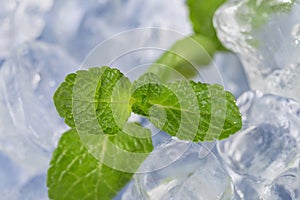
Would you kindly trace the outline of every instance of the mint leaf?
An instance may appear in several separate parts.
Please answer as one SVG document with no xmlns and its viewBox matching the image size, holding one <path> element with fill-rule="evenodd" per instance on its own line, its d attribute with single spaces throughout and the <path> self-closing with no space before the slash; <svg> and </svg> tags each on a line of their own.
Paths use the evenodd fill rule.
<svg viewBox="0 0 300 200">
<path fill-rule="evenodd" d="M 211 57 L 216 50 L 214 44 L 210 39 L 205 37 L 201 35 L 192 35 L 178 41 L 157 60 L 154 64 L 150 66 L 148 72 L 152 72 L 156 74 L 162 80 L 167 80 L 181 78 L 188 78 L 197 75 L 197 68 L 207 65 L 212 61 Z"/>
<path fill-rule="evenodd" d="M 130 180 L 132 173 L 136 172 L 138 168 L 143 161 L 153 149 L 151 137 L 151 132 L 136 123 L 126 123 L 131 111 L 129 104 L 131 84 L 129 80 L 118 70 L 107 67 L 91 68 L 88 70 L 80 70 L 73 74 L 67 76 L 65 81 L 60 86 L 54 96 L 55 106 L 62 117 L 69 117 L 68 125 L 75 128 L 64 134 L 61 139 L 58 147 L 55 151 L 51 162 L 51 166 L 48 172 L 48 177 L 49 197 L 53 199 L 99 199 L 110 199 Z"/>
<path fill-rule="evenodd" d="M 131 111 L 129 103 L 131 92 L 131 82 L 118 70 L 104 66 L 100 68 L 91 68 L 87 70 L 80 70 L 76 72 L 76 77 L 72 81 L 73 88 L 65 87 L 66 83 L 62 83 L 58 90 L 62 93 L 72 91 L 71 101 L 58 98 L 62 96 L 56 96 L 56 105 L 59 105 L 58 109 L 67 109 L 68 112 L 72 111 L 75 127 L 82 141 L 89 151 L 94 157 L 112 167 L 128 171 L 136 170 L 141 162 L 143 161 L 152 148 L 151 139 L 151 133 L 146 129 L 135 123 L 127 123 L 127 120 L 130 115 Z M 141 154 L 133 155 L 127 152 L 142 153 L 146 154 Z M 112 135 L 116 137 L 107 137 L 104 135 Z M 103 146 L 105 144 L 105 152 L 102 152 Z M 108 152 L 111 156 L 103 156 Z M 129 166 L 124 164 L 130 162 Z"/>
<path fill-rule="evenodd" d="M 211 85 L 203 83 L 196 83 L 190 80 L 189 84 L 190 83 L 197 97 L 200 114 L 201 116 L 197 134 L 195 140 L 197 141 L 212 140 L 217 139 L 221 140 L 226 138 L 240 130 L 242 126 L 242 121 L 238 106 L 236 105 L 236 101 L 234 95 L 227 91 L 224 91 L 224 89 L 221 85 L 215 84 Z"/>
<path fill-rule="evenodd" d="M 121 188 L 125 186 L 132 177 L 132 173 L 125 172 L 116 170 L 103 164 L 93 157 L 82 143 L 75 129 L 72 129 L 64 133 L 59 142 L 57 149 L 54 151 L 48 172 L 47 185 L 49 189 L 49 198 L 57 200 L 74 199 L 102 199 L 104 200 L 113 198 Z M 141 151 L 140 146 L 134 144 L 134 142 L 126 144 L 126 136 L 124 133 L 119 139 L 114 136 L 108 136 L 111 140 L 116 141 L 132 151 L 138 150 Z M 143 149 L 143 151 L 148 152 L 152 151 L 152 146 L 149 142 L 147 149 Z M 105 148 L 104 144 L 101 148 Z M 108 152 L 105 153 L 109 156 Z"/>
<path fill-rule="evenodd" d="M 95 98 L 96 102 L 96 112 L 98 119 L 100 125 L 105 134 L 114 134 L 121 130 L 125 124 L 131 112 L 129 105 L 130 93 L 131 84 L 128 78 L 124 77 L 120 71 L 116 69 L 106 68 L 100 78 L 98 82 L 98 86 L 96 90 L 96 94 Z M 81 84 L 80 82 L 77 84 Z"/>
<path fill-rule="evenodd" d="M 223 139 L 234 133 L 240 129 L 242 124 L 241 117 L 239 110 L 235 103 L 235 98 L 231 93 L 224 91 L 223 87 L 219 85 L 212 85 L 200 83 L 196 83 L 192 81 L 180 81 L 163 84 L 154 73 L 147 73 L 138 80 L 133 83 L 132 106 L 133 112 L 148 117 L 155 126 L 173 136 L 176 136 L 180 139 L 196 141 L 209 141 L 217 139 Z"/>
<path fill-rule="evenodd" d="M 78 135 L 75 129 L 73 129 L 63 134 L 55 151 L 54 151 L 48 172 L 47 186 L 49 187 L 49 198 L 57 200 L 71 199 L 112 199 L 118 191 L 131 179 L 132 175 L 133 174 L 116 171 L 102 164 L 93 157 L 82 144 Z M 117 180 L 114 179 L 118 176 Z"/>
<path fill-rule="evenodd" d="M 130 115 L 129 99 L 130 97 L 130 88 L 131 84 L 129 80 L 123 76 L 123 75 L 119 70 L 106 67 L 100 68 L 90 68 L 88 71 L 80 70 L 76 72 L 77 76 L 74 84 L 73 93 L 73 109 L 74 117 L 78 131 L 87 131 L 91 134 L 117 134 L 122 128 Z"/>
<path fill-rule="evenodd" d="M 64 118 L 65 119 L 65 123 L 71 127 L 75 127 L 74 120 L 74 118 L 72 108 L 73 88 L 76 77 L 76 74 L 72 73 L 68 75 L 67 76 L 62 84 L 61 84 L 54 94 L 54 98 L 53 96 L 55 106 L 60 116 Z"/>
<path fill-rule="evenodd" d="M 223 4 L 226 0 L 212 0 L 208 1 L 198 0 L 187 0 L 187 4 L 190 12 L 190 19 L 192 23 L 194 31 L 196 34 L 200 34 L 208 38 L 215 44 L 216 50 L 225 50 L 225 49 L 221 43 L 218 38 L 215 30 L 213 26 L 213 17 L 216 10 L 219 6 Z"/>
<path fill-rule="evenodd" d="M 58 88 L 54 95 L 54 102 L 57 110 L 61 117 L 65 118 L 65 122 L 71 127 L 75 127 L 74 116 L 74 110 L 76 115 L 75 117 L 77 126 L 85 130 L 89 130 L 91 126 L 99 128 L 95 130 L 90 130 L 90 134 L 98 134 L 102 133 L 109 134 L 115 134 L 121 130 L 130 115 L 130 109 L 129 104 L 131 84 L 128 78 L 124 77 L 122 73 L 119 70 L 106 67 L 100 68 L 91 68 L 88 70 L 80 70 L 67 76 L 64 82 Z M 93 117 L 89 123 L 85 122 L 91 115 L 91 113 L 97 113 Z M 97 120 L 100 125 L 95 125 Z M 75 105 L 75 109 L 73 109 L 73 104 Z"/>
</svg>

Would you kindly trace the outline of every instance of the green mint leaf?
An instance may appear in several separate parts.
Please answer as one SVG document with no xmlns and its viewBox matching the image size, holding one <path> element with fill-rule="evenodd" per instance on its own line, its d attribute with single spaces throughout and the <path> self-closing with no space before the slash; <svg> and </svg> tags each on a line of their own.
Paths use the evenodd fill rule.
<svg viewBox="0 0 300 200">
<path fill-rule="evenodd" d="M 98 87 L 96 91 L 96 111 L 99 123 L 105 134 L 114 134 L 121 130 L 125 124 L 131 112 L 129 105 L 130 93 L 131 84 L 128 78 L 124 77 L 122 73 L 117 69 L 106 68 L 103 73 L 98 83 Z"/>
<path fill-rule="evenodd" d="M 59 87 L 54 94 L 54 98 L 53 96 L 55 106 L 60 116 L 64 118 L 65 119 L 65 123 L 71 127 L 75 127 L 73 113 L 72 108 L 73 88 L 76 77 L 76 74 L 72 73 L 65 78 L 65 80 Z"/>
<path fill-rule="evenodd" d="M 110 199 L 130 180 L 132 173 L 136 172 L 138 168 L 143 161 L 153 149 L 151 137 L 151 132 L 140 125 L 136 123 L 126 123 L 131 111 L 129 103 L 131 92 L 131 83 L 119 70 L 106 67 L 99 68 L 91 68 L 87 70 L 80 70 L 75 73 L 68 75 L 63 83 L 59 87 L 54 96 L 55 105 L 59 113 L 73 129 L 64 134 L 60 140 L 58 148 L 55 150 L 48 173 L 49 198 L 54 199 Z"/>
<path fill-rule="evenodd" d="M 119 70 L 106 67 L 100 68 L 91 68 L 88 70 L 80 70 L 67 76 L 64 82 L 58 88 L 54 95 L 54 103 L 59 114 L 64 118 L 66 123 L 71 127 L 75 127 L 74 116 L 75 111 L 75 119 L 77 126 L 84 130 L 88 130 L 92 127 L 101 127 L 95 130 L 90 130 L 90 134 L 98 134 L 102 133 L 109 134 L 115 134 L 121 130 L 130 115 L 130 109 L 129 104 L 131 83 Z M 97 118 L 91 119 L 90 123 L 85 123 L 87 119 L 91 116 L 91 113 L 96 113 Z M 94 124 L 97 120 L 99 125 Z"/>
<path fill-rule="evenodd" d="M 67 112 L 72 112 L 75 127 L 83 143 L 95 157 L 108 165 L 115 168 L 127 171 L 136 170 L 148 152 L 150 146 L 152 148 L 150 132 L 137 124 L 127 123 L 127 120 L 131 113 L 131 110 L 129 102 L 131 94 L 131 82 L 118 70 L 104 66 L 100 68 L 91 68 L 87 70 L 80 70 L 76 72 L 76 78 L 72 80 L 73 89 L 67 87 L 63 87 L 66 83 L 59 87 L 59 90 L 68 89 L 64 92 L 72 91 L 71 101 L 59 98 L 54 100 L 58 101 L 55 105 L 59 105 L 58 109 L 63 109 L 68 108 Z M 134 153 L 141 153 L 133 156 L 127 152 L 131 152 L 132 147 Z M 106 152 L 110 152 L 112 156 L 104 156 Z M 113 135 L 116 137 L 107 137 L 104 135 Z M 102 152 L 103 146 L 105 144 L 105 152 Z M 124 165 L 129 161 L 130 165 Z M 140 148 L 135 147 L 137 144 Z M 119 159 L 115 159 L 119 155 Z M 142 154 L 139 149 L 144 153 Z M 121 161 L 125 158 L 125 161 Z"/>
<path fill-rule="evenodd" d="M 153 149 L 151 137 L 151 132 L 147 129 L 146 129 L 135 123 L 129 123 L 124 126 L 124 130 L 117 133 L 113 135 L 103 134 L 96 135 L 92 134 L 86 134 L 82 132 L 78 132 L 82 142 L 93 156 L 98 160 L 110 167 L 117 170 L 122 171 L 133 173 L 135 172 L 143 161 Z"/>
<path fill-rule="evenodd" d="M 48 173 L 47 185 L 49 189 L 49 198 L 55 200 L 74 199 L 112 199 L 115 195 L 131 178 L 132 174 L 114 170 L 101 163 L 92 156 L 82 144 L 78 135 L 75 129 L 73 129 L 63 134 L 56 149 L 53 154 Z"/>
<path fill-rule="evenodd" d="M 197 97 L 200 114 L 201 116 L 197 134 L 195 140 L 198 141 L 202 141 L 205 139 L 209 140 L 220 139 L 218 140 L 224 139 L 235 133 L 242 128 L 242 121 L 240 112 L 238 107 L 236 104 L 236 100 L 233 94 L 227 91 L 224 91 L 224 89 L 221 85 L 215 84 L 211 85 L 203 83 L 196 83 L 190 80 L 190 83 Z"/>
<path fill-rule="evenodd" d="M 163 84 L 154 73 L 147 73 L 138 80 L 133 83 L 132 106 L 132 111 L 138 114 L 148 117 L 153 124 L 160 129 L 168 133 L 181 139 L 193 141 L 209 141 L 217 139 L 223 139 L 234 133 L 240 129 L 242 124 L 241 117 L 239 110 L 235 103 L 235 98 L 231 93 L 224 91 L 223 87 L 219 85 L 212 85 L 200 83 L 196 83 L 192 81 L 180 81 Z"/>
<path fill-rule="evenodd" d="M 117 170 L 107 166 L 95 158 L 87 149 L 83 144 L 78 134 L 75 129 L 71 129 L 62 136 L 56 149 L 53 154 L 48 173 L 47 185 L 49 189 L 49 198 L 55 200 L 76 199 L 102 199 L 104 200 L 113 198 L 118 192 L 118 191 L 128 183 L 132 177 L 132 173 Z M 103 141 L 112 141 L 121 148 L 124 148 L 133 152 L 145 152 L 150 153 L 152 150 L 151 138 L 146 145 L 138 139 L 132 140 L 127 140 L 129 136 L 124 133 L 117 136 L 115 135 L 105 135 L 110 139 L 106 140 L 102 137 Z M 102 142 L 101 149 L 108 158 L 112 152 L 106 151 L 104 142 Z"/>
<path fill-rule="evenodd" d="M 198 0 L 187 0 L 187 4 L 190 12 L 190 19 L 192 23 L 194 31 L 196 34 L 200 34 L 208 38 L 212 41 L 213 41 L 217 50 L 225 50 L 225 49 L 221 43 L 218 38 L 215 30 L 213 26 L 213 17 L 215 12 L 217 8 L 225 2 L 225 0 L 212 0 L 208 1 Z"/>
<path fill-rule="evenodd" d="M 197 68 L 207 65 L 212 61 L 211 57 L 216 50 L 214 44 L 210 39 L 198 34 L 199 35 L 195 35 L 189 36 L 181 40 L 179 40 L 167 51 L 152 65 L 150 66 L 148 71 L 156 74 L 162 80 L 167 80 L 181 78 L 189 78 L 197 75 Z"/>
<path fill-rule="evenodd" d="M 87 131 L 91 134 L 117 134 L 123 127 L 131 113 L 129 105 L 130 89 L 131 84 L 129 80 L 123 76 L 123 75 L 119 70 L 106 67 L 102 67 L 100 68 L 91 68 L 87 71 L 83 70 L 77 71 L 77 75 L 74 86 L 73 103 L 74 120 L 79 131 Z"/>
</svg>

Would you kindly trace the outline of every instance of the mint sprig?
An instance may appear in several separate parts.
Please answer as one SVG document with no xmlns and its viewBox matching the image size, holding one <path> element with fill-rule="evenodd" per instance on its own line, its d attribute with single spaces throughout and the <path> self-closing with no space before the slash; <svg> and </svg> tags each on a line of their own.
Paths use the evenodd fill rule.
<svg viewBox="0 0 300 200">
<path fill-rule="evenodd" d="M 49 198 L 54 200 L 67 199 L 112 199 L 130 180 L 133 174 L 147 156 L 153 149 L 151 138 L 151 132 L 137 123 L 128 123 L 127 120 L 132 112 L 148 118 L 157 128 L 181 139 L 197 142 L 202 141 L 208 141 L 225 138 L 239 130 L 242 126 L 241 117 L 239 110 L 235 103 L 235 98 L 220 85 L 212 85 L 184 80 L 197 75 L 197 68 L 209 64 L 213 55 L 216 51 L 225 49 L 217 38 L 212 22 L 213 15 L 218 6 L 226 0 L 213 0 L 209 2 L 204 2 L 200 0 L 188 0 L 187 4 L 190 11 L 190 17 L 194 30 L 194 34 L 178 41 L 167 51 L 149 68 L 148 72 L 133 83 L 118 70 L 107 67 L 93 68 L 86 70 L 80 70 L 75 73 L 69 74 L 57 90 L 54 96 L 54 102 L 59 115 L 64 118 L 65 122 L 71 129 L 63 134 L 53 155 L 48 173 L 47 185 L 49 189 Z M 169 82 L 176 79 L 183 81 Z"/>
<path fill-rule="evenodd" d="M 150 131 L 137 123 L 127 123 L 128 118 L 131 112 L 147 117 L 157 127 L 173 136 L 186 140 L 195 141 L 207 141 L 226 138 L 241 128 L 241 117 L 233 95 L 225 91 L 221 85 L 211 85 L 189 81 L 178 81 L 170 83 L 163 83 L 154 73 L 146 73 L 132 84 L 119 70 L 104 66 L 100 68 L 91 68 L 87 70 L 80 70 L 67 76 L 54 95 L 54 102 L 59 114 L 72 129 L 63 135 L 54 153 L 48 173 L 49 198 L 54 199 L 110 199 L 127 183 L 143 161 L 153 149 Z"/>
</svg>

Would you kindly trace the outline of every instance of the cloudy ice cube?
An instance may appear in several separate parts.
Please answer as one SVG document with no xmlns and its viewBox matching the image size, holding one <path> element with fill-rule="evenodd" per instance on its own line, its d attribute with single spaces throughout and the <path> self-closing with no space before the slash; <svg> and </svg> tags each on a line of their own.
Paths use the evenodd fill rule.
<svg viewBox="0 0 300 200">
<path fill-rule="evenodd" d="M 11 50 L 18 45 L 26 41 L 34 40 L 35 38 L 39 37 L 43 30 L 45 25 L 45 22 L 43 18 L 45 13 L 49 11 L 52 5 L 52 0 L 45 0 L 41 1 L 37 0 L 24 0 L 20 1 L 16 0 L 1 0 L 0 5 L 0 60 L 8 56 Z"/>
<path fill-rule="evenodd" d="M 288 168 L 289 166 L 299 154 L 300 144 L 300 105 L 294 100 L 274 95 L 249 91 L 242 95 L 237 102 L 243 117 L 243 129 L 228 139 L 218 142 L 218 151 L 226 164 L 235 172 L 246 177 L 251 178 L 256 181 L 266 181 L 266 183 L 271 181 L 282 172 Z"/>
<path fill-rule="evenodd" d="M 174 139 L 169 139 L 157 147 L 149 156 L 141 166 L 134 178 L 134 182 L 132 184 L 123 195 L 122 200 L 137 199 L 188 199 L 201 199 L 205 200 L 216 199 L 233 199 L 233 191 L 231 179 L 212 152 L 207 152 L 206 148 L 200 144 L 187 142 Z M 204 152 L 206 156 L 202 156 Z"/>
<path fill-rule="evenodd" d="M 300 165 L 295 167 L 291 168 L 283 173 L 274 180 L 271 185 L 268 186 L 262 196 L 263 199 L 270 200 L 296 200 L 300 199 Z"/>
<path fill-rule="evenodd" d="M 64 79 L 67 73 L 76 70 L 76 63 L 61 49 L 55 46 L 39 42 L 33 42 L 31 43 L 26 43 L 14 50 L 12 54 L 8 57 L 3 65 L 0 69 L 0 111 L 0 150 L 8 157 L 21 167 L 25 174 L 33 174 L 43 171 L 47 169 L 52 150 L 53 150 L 60 135 L 66 128 L 62 120 L 58 115 L 54 107 L 52 96 L 57 87 Z"/>
<path fill-rule="evenodd" d="M 4 194 L 8 195 L 8 193 L 13 193 L 16 191 L 13 191 L 18 183 L 20 178 L 20 174 L 19 170 L 20 170 L 10 159 L 1 152 L 0 153 L 0 194 L 2 198 Z"/>
<path fill-rule="evenodd" d="M 224 45 L 239 55 L 247 73 L 250 85 L 252 89 L 260 90 L 266 93 L 273 93 L 284 96 L 300 99 L 299 91 L 300 87 L 300 80 L 297 76 L 300 70 L 300 2 L 299 0 L 263 0 L 259 1 L 255 0 L 244 0 L 240 1 L 232 0 L 226 3 L 217 10 L 214 21 L 218 36 Z"/>
<path fill-rule="evenodd" d="M 160 27 L 164 29 L 171 29 L 179 32 L 183 34 L 187 34 L 192 32 L 184 0 L 176 1 L 169 0 L 161 1 L 157 0 L 147 1 L 103 0 L 102 1 L 94 0 L 80 1 L 82 0 L 68 0 L 64 1 L 56 0 L 53 5 L 53 9 L 46 16 L 47 24 L 40 39 L 46 41 L 60 44 L 79 60 L 82 61 L 95 46 L 116 34 L 135 28 L 154 27 Z M 135 41 L 134 36 L 130 40 Z"/>
<path fill-rule="evenodd" d="M 260 195 L 260 191 L 262 191 L 264 187 L 261 183 L 254 180 L 247 178 L 243 177 L 239 179 L 232 181 L 234 182 L 235 192 L 235 200 L 248 200 L 259 199 Z"/>
<path fill-rule="evenodd" d="M 32 178 L 20 188 L 19 193 L 19 200 L 48 200 L 48 190 L 46 184 L 46 174 L 42 174 L 35 176 Z"/>
</svg>

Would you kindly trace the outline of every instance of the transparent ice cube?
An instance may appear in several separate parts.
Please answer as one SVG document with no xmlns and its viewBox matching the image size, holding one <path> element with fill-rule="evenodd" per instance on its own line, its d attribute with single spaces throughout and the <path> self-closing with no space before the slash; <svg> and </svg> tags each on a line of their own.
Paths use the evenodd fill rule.
<svg viewBox="0 0 300 200">
<path fill-rule="evenodd" d="M 66 74 L 76 69 L 76 63 L 61 49 L 55 46 L 39 42 L 32 42 L 23 44 L 13 51 L 0 69 L 0 114 L 0 149 L 5 155 L 22 168 L 22 173 L 29 175 L 44 171 L 48 168 L 49 160 L 58 138 L 66 128 L 62 120 L 58 115 L 54 107 L 52 96 L 59 84 L 63 81 Z"/>
<path fill-rule="evenodd" d="M 160 27 L 164 29 L 170 29 L 175 30 L 183 34 L 191 33 L 191 27 L 189 22 L 188 15 L 184 0 L 176 1 L 168 0 L 162 1 L 158 0 L 146 1 L 106 0 L 88 0 L 84 1 L 78 0 L 65 0 L 67 1 L 56 0 L 53 5 L 53 9 L 46 16 L 47 25 L 40 39 L 49 42 L 58 43 L 66 49 L 80 61 L 87 56 L 90 51 L 100 43 L 116 34 L 135 28 L 154 27 Z"/>
<path fill-rule="evenodd" d="M 239 1 L 235 0 L 231 0 L 219 8 L 215 15 L 214 22 L 219 37 L 224 45 L 239 55 L 247 73 L 249 79 L 249 83 L 252 89 L 260 90 L 266 93 L 274 93 L 280 95 L 294 98 L 300 100 L 299 90 L 300 86 L 299 78 L 297 76 L 300 70 L 300 2 L 299 0 L 245 0 Z"/>
<path fill-rule="evenodd" d="M 262 196 L 263 199 L 270 200 L 296 200 L 300 199 L 300 165 L 295 167 L 291 168 L 283 173 L 274 180 L 271 185 L 268 186 Z"/>
<path fill-rule="evenodd" d="M 264 184 L 261 183 L 261 182 L 245 177 L 239 177 L 238 179 L 234 180 L 234 185 L 236 194 L 235 195 L 235 200 L 251 200 L 256 199 L 258 200 L 260 197 L 261 191 L 265 190 L 264 189 Z"/>
<path fill-rule="evenodd" d="M 207 152 L 207 149 L 199 143 L 191 143 L 174 139 L 169 139 L 157 147 L 144 162 L 135 176 L 132 184 L 123 195 L 122 199 L 126 200 L 133 199 L 201 199 L 205 200 L 214 199 L 233 199 L 233 188 L 231 179 L 212 152 Z M 206 156 L 202 156 L 204 152 Z"/>
<path fill-rule="evenodd" d="M 243 129 L 227 139 L 217 143 L 218 151 L 224 161 L 234 172 L 257 181 L 269 183 L 281 173 L 286 170 L 299 154 L 300 134 L 300 105 L 294 100 L 274 95 L 250 91 L 244 94 L 238 99 L 237 103 L 243 116 Z"/>
</svg>

